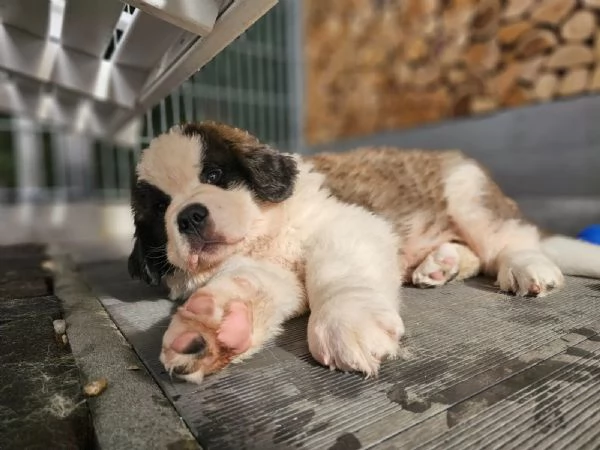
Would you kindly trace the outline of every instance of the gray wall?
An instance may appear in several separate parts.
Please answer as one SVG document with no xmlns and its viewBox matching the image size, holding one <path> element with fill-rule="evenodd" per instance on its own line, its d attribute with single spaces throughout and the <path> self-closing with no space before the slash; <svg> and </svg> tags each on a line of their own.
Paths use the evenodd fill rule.
<svg viewBox="0 0 600 450">
<path fill-rule="evenodd" d="M 490 169 L 497 181 L 508 194 L 519 197 L 526 196 L 551 196 L 600 197 L 600 96 L 591 96 L 564 101 L 513 109 L 483 117 L 444 122 L 416 129 L 384 133 L 312 148 L 311 151 L 328 150 L 344 150 L 363 145 L 388 145 L 434 149 L 459 148 L 480 161 Z"/>
</svg>

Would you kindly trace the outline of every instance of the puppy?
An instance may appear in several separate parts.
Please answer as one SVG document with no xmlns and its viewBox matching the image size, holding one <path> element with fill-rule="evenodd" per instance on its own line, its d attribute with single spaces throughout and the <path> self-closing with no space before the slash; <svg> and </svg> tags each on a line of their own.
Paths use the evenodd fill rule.
<svg viewBox="0 0 600 450">
<path fill-rule="evenodd" d="M 544 296 L 563 285 L 563 273 L 600 277 L 600 248 L 564 237 L 547 235 L 523 219 L 515 202 L 505 196 L 480 165 L 457 151 L 436 152 L 416 150 L 402 151 L 392 148 L 366 148 L 343 154 L 321 154 L 310 158 L 277 152 L 248 133 L 222 124 L 206 122 L 177 127 L 153 140 L 141 155 L 131 201 L 135 227 L 135 244 L 129 260 L 129 274 L 153 285 L 165 280 L 173 298 L 188 299 L 177 311 L 164 335 L 160 360 L 168 371 L 192 382 L 200 382 L 203 377 L 254 353 L 281 331 L 283 322 L 310 309 L 307 336 L 310 352 L 318 362 L 331 368 L 376 375 L 382 360 L 397 355 L 404 325 L 400 316 L 399 288 L 404 281 L 428 288 L 483 273 L 495 278 L 500 290 L 523 296 Z"/>
</svg>

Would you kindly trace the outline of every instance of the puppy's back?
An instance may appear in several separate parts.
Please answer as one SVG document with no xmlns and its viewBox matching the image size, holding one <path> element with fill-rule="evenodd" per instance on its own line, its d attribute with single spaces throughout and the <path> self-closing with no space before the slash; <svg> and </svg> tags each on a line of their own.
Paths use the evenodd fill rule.
<svg viewBox="0 0 600 450">
<path fill-rule="evenodd" d="M 380 148 L 363 148 L 343 153 L 324 153 L 305 158 L 311 162 L 316 170 L 326 175 L 326 185 L 336 197 L 345 202 L 360 205 L 376 213 L 385 215 L 391 218 L 396 218 L 422 210 L 445 210 L 443 190 L 444 176 L 448 168 L 465 159 L 464 155 L 458 150 L 440 151 L 414 150 L 404 150 L 388 147 Z"/>
</svg>

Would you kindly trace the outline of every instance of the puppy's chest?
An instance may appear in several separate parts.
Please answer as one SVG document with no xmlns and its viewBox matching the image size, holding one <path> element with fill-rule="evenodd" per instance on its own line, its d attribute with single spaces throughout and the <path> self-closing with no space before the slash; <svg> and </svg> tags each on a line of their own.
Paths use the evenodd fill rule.
<svg viewBox="0 0 600 450">
<path fill-rule="evenodd" d="M 265 261 L 279 266 L 294 273 L 302 286 L 304 286 L 305 278 L 305 256 L 301 242 L 294 230 L 288 230 L 275 236 L 264 237 L 257 240 L 247 249 L 246 256 L 256 260 Z"/>
</svg>

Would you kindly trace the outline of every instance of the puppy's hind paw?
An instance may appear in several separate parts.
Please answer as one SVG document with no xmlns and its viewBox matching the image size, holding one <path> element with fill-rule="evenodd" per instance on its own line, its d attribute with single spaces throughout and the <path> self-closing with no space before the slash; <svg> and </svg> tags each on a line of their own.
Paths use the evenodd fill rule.
<svg viewBox="0 0 600 450">
<path fill-rule="evenodd" d="M 415 269 L 412 275 L 412 281 L 413 285 L 423 288 L 435 287 L 443 285 L 455 278 L 459 271 L 460 265 L 459 254 L 453 243 L 446 243 L 441 245 L 427 256 L 425 260 Z"/>
<path fill-rule="evenodd" d="M 564 277 L 558 266 L 539 251 L 532 250 L 514 251 L 500 261 L 498 276 L 496 283 L 502 291 L 511 292 L 520 296 L 545 297 L 552 290 L 561 288 L 564 284 Z"/>
</svg>

